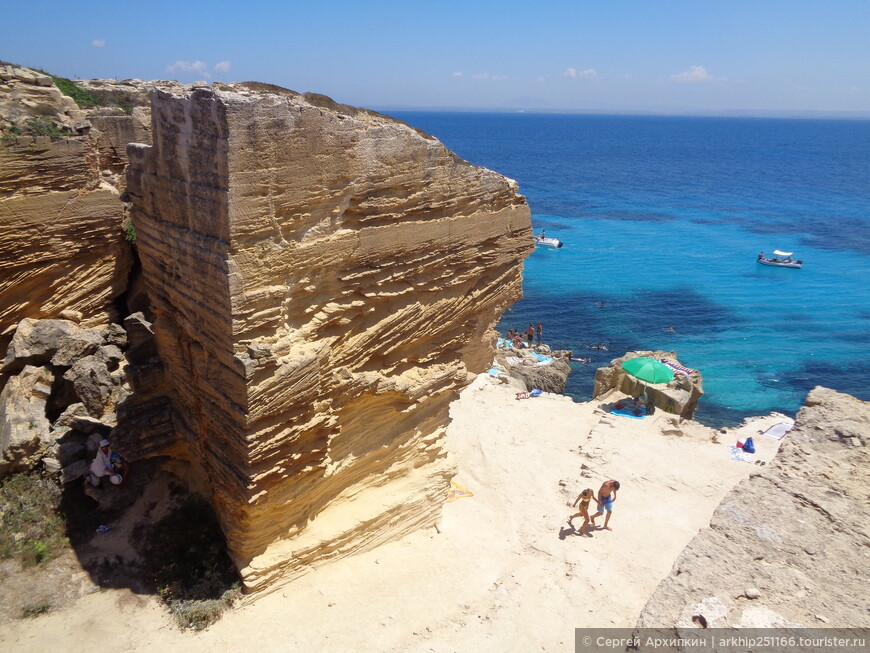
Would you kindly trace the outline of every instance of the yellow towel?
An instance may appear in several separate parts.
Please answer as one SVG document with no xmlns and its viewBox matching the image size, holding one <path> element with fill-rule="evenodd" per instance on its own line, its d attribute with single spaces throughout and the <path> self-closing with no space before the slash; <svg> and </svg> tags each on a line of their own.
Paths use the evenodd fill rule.
<svg viewBox="0 0 870 653">
<path fill-rule="evenodd" d="M 474 494 L 458 485 L 455 481 L 451 480 L 451 485 L 448 494 L 447 502 L 451 502 L 457 499 L 465 497 L 470 497 Z"/>
</svg>

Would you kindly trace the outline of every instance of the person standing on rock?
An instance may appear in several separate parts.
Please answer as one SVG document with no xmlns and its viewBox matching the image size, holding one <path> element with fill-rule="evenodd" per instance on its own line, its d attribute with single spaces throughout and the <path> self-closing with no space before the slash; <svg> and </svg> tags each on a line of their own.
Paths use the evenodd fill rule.
<svg viewBox="0 0 870 653">
<path fill-rule="evenodd" d="M 535 328 L 531 322 L 528 328 L 525 333 L 528 341 L 528 345 L 531 349 L 534 341 L 535 332 Z"/>
<path fill-rule="evenodd" d="M 620 487 L 620 483 L 615 480 L 609 480 L 604 482 L 599 490 L 597 500 L 598 506 L 596 514 L 591 517 L 591 524 L 596 527 L 595 519 L 606 511 L 605 521 L 603 527 L 606 530 L 613 530 L 608 526 L 612 513 L 613 503 L 616 499 L 616 492 Z"/>
<path fill-rule="evenodd" d="M 540 320 L 537 324 L 536 334 L 537 338 L 537 345 L 540 346 L 542 342 L 542 334 L 543 328 L 542 323 Z"/>
</svg>

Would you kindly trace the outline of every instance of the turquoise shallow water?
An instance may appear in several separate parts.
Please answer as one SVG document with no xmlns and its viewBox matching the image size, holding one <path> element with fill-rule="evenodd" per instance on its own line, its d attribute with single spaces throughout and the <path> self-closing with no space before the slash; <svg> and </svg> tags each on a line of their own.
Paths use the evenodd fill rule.
<svg viewBox="0 0 870 653">
<path fill-rule="evenodd" d="M 530 204 L 534 228 L 566 242 L 562 249 L 538 248 L 525 264 L 524 298 L 505 315 L 499 329 L 524 328 L 532 321 L 543 320 L 546 343 L 593 358 L 589 365 L 577 364 L 565 392 L 580 401 L 590 398 L 595 368 L 631 349 L 675 349 L 684 364 L 702 370 L 706 394 L 696 417 L 711 425 L 733 424 L 746 416 L 776 410 L 794 414 L 810 388 L 821 384 L 870 401 L 870 126 L 869 122 L 478 114 L 396 113 L 397 117 L 434 134 L 463 157 L 517 179 Z M 765 267 L 754 262 L 759 251 L 792 250 L 806 265 L 800 270 Z M 593 343 L 607 343 L 608 352 L 587 348 Z"/>
</svg>

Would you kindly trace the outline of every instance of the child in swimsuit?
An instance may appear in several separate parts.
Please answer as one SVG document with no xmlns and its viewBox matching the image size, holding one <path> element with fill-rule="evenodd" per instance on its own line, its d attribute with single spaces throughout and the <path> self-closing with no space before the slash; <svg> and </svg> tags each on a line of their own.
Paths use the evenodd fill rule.
<svg viewBox="0 0 870 653">
<path fill-rule="evenodd" d="M 568 522 L 571 527 L 574 528 L 572 520 L 577 517 L 582 516 L 584 517 L 584 523 L 579 532 L 580 536 L 592 537 L 585 532 L 587 527 L 591 522 L 588 512 L 588 507 L 591 500 L 594 496 L 594 491 L 588 487 L 580 493 L 572 506 L 577 507 L 579 501 L 579 512 L 569 517 Z"/>
</svg>

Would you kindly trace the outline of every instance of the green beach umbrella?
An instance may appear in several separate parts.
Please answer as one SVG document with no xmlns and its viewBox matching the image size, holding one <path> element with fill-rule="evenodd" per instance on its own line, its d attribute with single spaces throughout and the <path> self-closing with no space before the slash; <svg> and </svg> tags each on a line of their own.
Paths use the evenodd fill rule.
<svg viewBox="0 0 870 653">
<path fill-rule="evenodd" d="M 622 369 L 639 379 L 652 383 L 666 383 L 670 381 L 674 378 L 674 371 L 662 363 L 650 357 L 639 357 L 625 361 L 622 365 Z"/>
</svg>

